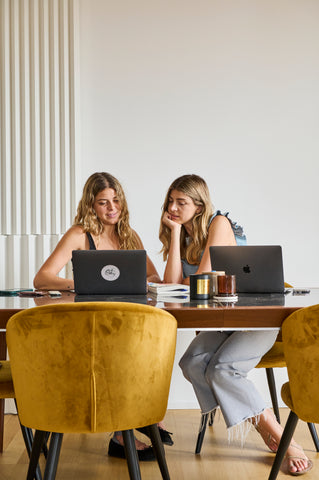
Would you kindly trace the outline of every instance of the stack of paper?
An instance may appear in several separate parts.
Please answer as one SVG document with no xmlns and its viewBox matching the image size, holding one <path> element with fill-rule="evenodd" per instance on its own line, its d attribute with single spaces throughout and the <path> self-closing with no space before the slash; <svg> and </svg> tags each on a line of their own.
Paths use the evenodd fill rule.
<svg viewBox="0 0 319 480">
<path fill-rule="evenodd" d="M 151 295 L 154 298 L 158 301 L 169 302 L 181 302 L 189 300 L 189 286 L 181 284 L 157 283 L 151 282 L 148 285 L 148 291 Z"/>
</svg>

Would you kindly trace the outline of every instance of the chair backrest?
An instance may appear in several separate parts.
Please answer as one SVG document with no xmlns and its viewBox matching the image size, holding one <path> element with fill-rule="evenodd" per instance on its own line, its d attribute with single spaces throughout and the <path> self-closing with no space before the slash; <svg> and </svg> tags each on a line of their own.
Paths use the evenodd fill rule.
<svg viewBox="0 0 319 480">
<path fill-rule="evenodd" d="M 28 427 L 53 432 L 98 432 L 130 429 L 159 422 L 165 416 L 175 352 L 177 323 L 172 315 L 160 309 L 145 305 L 115 302 L 86 302 L 84 303 L 50 305 L 24 310 L 11 317 L 7 326 L 7 342 L 18 409 L 21 423 Z"/>
<path fill-rule="evenodd" d="M 319 423 L 319 383 L 318 379 L 319 375 L 319 304 L 294 311 L 282 324 L 282 333 L 284 352 L 287 365 L 290 391 L 294 411 L 300 419 L 308 422 Z"/>
</svg>

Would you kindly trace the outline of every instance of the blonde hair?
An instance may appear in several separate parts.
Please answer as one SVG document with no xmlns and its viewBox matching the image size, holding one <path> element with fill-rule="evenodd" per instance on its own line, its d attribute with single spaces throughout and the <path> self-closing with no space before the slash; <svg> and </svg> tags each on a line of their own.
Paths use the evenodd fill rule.
<svg viewBox="0 0 319 480">
<path fill-rule="evenodd" d="M 189 264 L 199 264 L 202 253 L 206 245 L 208 233 L 208 228 L 209 220 L 214 211 L 209 192 L 206 182 L 200 176 L 193 174 L 187 174 L 178 178 L 170 185 L 162 208 L 161 225 L 160 227 L 159 238 L 163 245 L 161 251 L 164 261 L 166 261 L 170 247 L 171 235 L 171 231 L 162 221 L 164 213 L 168 210 L 169 199 L 172 191 L 175 190 L 179 191 L 191 198 L 195 205 L 202 207 L 200 212 L 195 214 L 192 220 L 192 241 L 187 245 L 187 232 L 183 225 L 181 230 L 180 245 L 181 258 L 186 260 Z"/>
<path fill-rule="evenodd" d="M 104 172 L 97 172 L 90 176 L 84 185 L 82 197 L 78 205 L 77 212 L 73 224 L 82 226 L 84 232 L 88 232 L 94 235 L 100 235 L 104 229 L 103 225 L 97 216 L 93 207 L 97 194 L 107 188 L 111 188 L 115 191 L 119 201 L 121 212 L 119 220 L 115 227 L 119 240 L 120 249 L 139 249 L 139 244 L 137 236 L 129 224 L 129 215 L 128 208 L 123 188 L 117 179 L 108 173 Z"/>
</svg>

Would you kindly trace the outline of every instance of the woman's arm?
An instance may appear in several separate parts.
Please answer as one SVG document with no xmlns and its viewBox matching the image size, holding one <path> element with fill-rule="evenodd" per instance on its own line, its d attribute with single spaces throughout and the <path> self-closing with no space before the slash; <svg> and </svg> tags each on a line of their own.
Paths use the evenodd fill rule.
<svg viewBox="0 0 319 480">
<path fill-rule="evenodd" d="M 86 247 L 85 241 L 86 237 L 81 226 L 72 226 L 61 239 L 52 253 L 38 271 L 34 279 L 34 286 L 36 289 L 55 290 L 70 290 L 74 288 L 74 284 L 73 279 L 60 278 L 58 274 L 71 258 L 72 256 L 72 250 L 85 249 Z"/>
<path fill-rule="evenodd" d="M 147 254 L 147 265 L 146 263 L 147 271 L 147 282 L 151 282 L 160 283 L 162 282 L 160 277 L 152 261 L 151 260 Z M 144 250 L 144 247 L 142 242 L 139 236 L 138 236 L 136 232 L 134 232 L 138 241 L 139 245 L 139 248 Z"/>
<path fill-rule="evenodd" d="M 205 249 L 200 263 L 198 267 L 197 274 L 211 271 L 211 263 L 209 247 L 212 246 L 221 246 L 236 245 L 235 237 L 229 221 L 225 216 L 221 215 L 217 215 L 213 220 L 209 228 L 207 241 Z"/>
<path fill-rule="evenodd" d="M 147 257 L 147 282 L 150 282 L 161 283 L 162 281 L 153 263 L 149 257 L 148 255 Z"/>
<path fill-rule="evenodd" d="M 171 232 L 171 237 L 170 246 L 168 254 L 166 266 L 165 268 L 163 281 L 166 283 L 183 283 L 183 276 L 181 259 L 180 250 L 180 245 L 181 225 L 171 220 L 168 212 L 165 212 L 162 220 L 164 224 L 170 228 Z"/>
</svg>

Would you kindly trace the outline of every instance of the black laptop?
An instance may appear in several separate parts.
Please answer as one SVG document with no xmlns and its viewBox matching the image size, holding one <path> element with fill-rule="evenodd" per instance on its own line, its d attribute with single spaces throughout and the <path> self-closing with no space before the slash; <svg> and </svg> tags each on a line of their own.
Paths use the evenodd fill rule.
<svg viewBox="0 0 319 480">
<path fill-rule="evenodd" d="M 76 250 L 72 252 L 72 259 L 74 283 L 74 290 L 77 295 L 145 295 L 147 291 L 146 258 L 146 250 Z"/>
<path fill-rule="evenodd" d="M 247 246 L 214 246 L 210 247 L 210 253 L 212 270 L 221 271 L 225 271 L 225 274 L 232 274 L 236 275 L 236 289 L 238 293 L 284 293 L 284 281 L 282 251 L 281 246 L 274 245 L 260 246 Z"/>
</svg>

